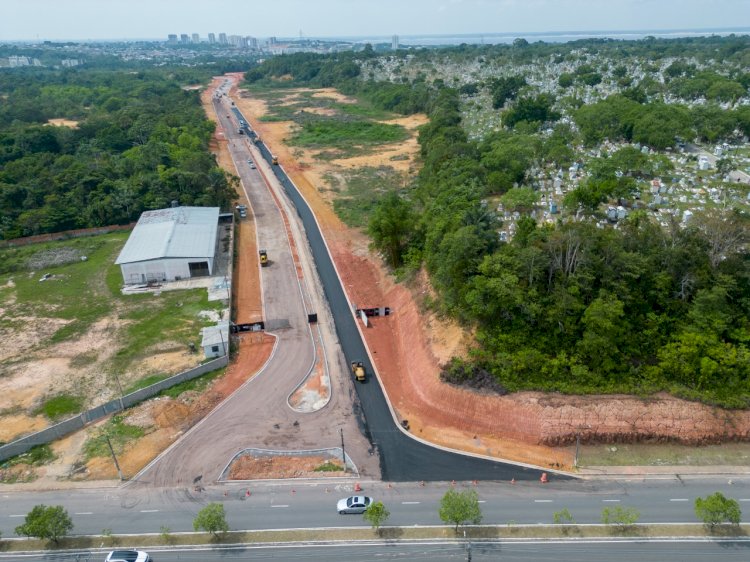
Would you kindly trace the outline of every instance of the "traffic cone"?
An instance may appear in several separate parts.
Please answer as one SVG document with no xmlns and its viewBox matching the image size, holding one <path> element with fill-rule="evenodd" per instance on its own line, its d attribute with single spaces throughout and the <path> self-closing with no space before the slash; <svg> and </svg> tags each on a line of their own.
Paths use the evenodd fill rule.
<svg viewBox="0 0 750 562">
<path fill-rule="evenodd" d="M 248 490 L 246 490 L 246 497 L 250 497 L 251 496 L 251 492 L 248 488 Z"/>
<path fill-rule="evenodd" d="M 515 478 L 512 478 L 511 483 L 513 485 L 517 484 L 516 483 Z"/>
<path fill-rule="evenodd" d="M 356 484 L 355 482 L 354 490 L 355 492 L 359 492 L 363 490 L 362 489 L 358 481 Z"/>
<path fill-rule="evenodd" d="M 548 481 L 547 473 L 545 472 L 543 472 L 541 476 L 540 481 L 541 483 L 546 484 Z"/>
</svg>

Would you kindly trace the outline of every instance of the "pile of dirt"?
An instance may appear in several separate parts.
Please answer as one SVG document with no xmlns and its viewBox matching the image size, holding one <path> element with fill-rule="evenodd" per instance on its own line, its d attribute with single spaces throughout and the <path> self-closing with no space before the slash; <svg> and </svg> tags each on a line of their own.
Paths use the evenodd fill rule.
<svg viewBox="0 0 750 562">
<path fill-rule="evenodd" d="M 290 456 L 286 455 L 274 456 L 258 456 L 244 455 L 235 460 L 230 467 L 228 479 L 233 480 L 255 480 L 283 478 L 307 478 L 338 477 L 345 476 L 345 472 L 341 470 L 330 470 L 330 467 L 342 468 L 340 463 L 322 456 Z M 322 467 L 326 468 L 316 471 Z"/>
</svg>

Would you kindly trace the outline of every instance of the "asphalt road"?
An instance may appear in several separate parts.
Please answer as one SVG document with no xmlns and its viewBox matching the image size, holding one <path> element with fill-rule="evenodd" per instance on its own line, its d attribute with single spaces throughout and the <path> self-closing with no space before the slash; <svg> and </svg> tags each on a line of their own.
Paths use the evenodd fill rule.
<svg viewBox="0 0 750 562">
<path fill-rule="evenodd" d="M 700 561 L 719 560 L 723 562 L 746 561 L 750 558 L 750 542 L 731 541 L 723 542 L 680 542 L 582 541 L 558 542 L 552 541 L 527 541 L 523 542 L 466 543 L 458 542 L 381 543 L 377 544 L 343 543 L 332 545 L 315 545 L 239 547 L 228 549 L 185 550 L 176 548 L 148 550 L 155 562 L 205 562 L 229 560 L 238 561 L 260 560 L 291 561 L 325 560 L 332 561 L 375 560 L 429 560 L 435 562 L 478 561 L 537 562 L 598 562 L 602 560 L 652 562 L 675 561 Z M 36 561 L 82 562 L 104 560 L 106 552 L 96 551 L 87 559 L 88 553 L 30 555 L 23 560 Z M 9 556 L 0 553 L 0 561 Z"/>
<path fill-rule="evenodd" d="M 468 475 L 477 480 L 539 480 L 541 473 L 534 469 L 529 469 L 506 463 L 492 461 L 444 451 L 419 442 L 406 435 L 397 427 L 389 409 L 381 386 L 375 377 L 370 377 L 367 383 L 356 385 L 356 390 L 362 405 L 366 422 L 365 434 L 379 453 L 382 479 L 388 481 L 443 481 L 457 479 L 466 479 Z M 364 361 L 367 372 L 374 373 L 374 368 L 370 361 L 355 321 L 350 304 L 347 300 L 326 245 L 311 210 L 284 171 L 282 166 L 273 166 L 274 173 L 293 203 L 304 226 L 323 288 L 335 321 L 336 329 L 347 362 L 358 360 Z M 272 154 L 261 140 L 257 145 L 264 159 L 270 164 Z M 236 106 L 233 110 L 237 117 L 246 121 Z M 246 126 L 245 135 L 252 136 L 252 131 Z"/>
<path fill-rule="evenodd" d="M 192 522 L 196 513 L 210 500 L 224 503 L 230 528 L 236 530 L 363 526 L 362 517 L 354 515 L 339 516 L 335 508 L 336 500 L 353 494 L 351 481 L 326 482 L 259 482 L 244 486 L 233 484 L 212 487 L 200 493 L 184 490 L 161 490 L 149 488 L 122 488 L 31 493 L 27 492 L 6 492 L 0 495 L 0 531 L 3 537 L 15 536 L 14 529 L 35 504 L 63 505 L 72 517 L 76 534 L 98 534 L 106 527 L 117 533 L 159 532 L 161 525 L 168 525 L 173 532 L 192 531 Z M 476 489 L 480 500 L 484 524 L 550 524 L 555 511 L 568 509 L 578 524 L 600 523 L 602 508 L 620 506 L 638 509 L 642 523 L 697 523 L 693 508 L 694 500 L 718 491 L 739 501 L 746 521 L 750 520 L 750 476 L 729 482 L 725 479 L 677 479 L 625 482 L 553 481 L 545 485 L 532 482 L 479 482 L 477 486 L 464 482 L 456 483 L 456 489 Z M 388 524 L 399 526 L 442 524 L 438 516 L 439 500 L 452 487 L 450 483 L 406 484 L 399 483 L 363 482 L 363 493 L 383 502 L 391 513 Z"/>
</svg>

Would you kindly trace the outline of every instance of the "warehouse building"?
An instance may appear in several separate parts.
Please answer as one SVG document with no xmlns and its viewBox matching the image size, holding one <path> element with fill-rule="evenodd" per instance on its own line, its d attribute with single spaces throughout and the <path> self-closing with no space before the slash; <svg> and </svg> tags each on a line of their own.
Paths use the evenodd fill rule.
<svg viewBox="0 0 750 562">
<path fill-rule="evenodd" d="M 125 285 L 165 282 L 213 275 L 219 214 L 219 208 L 195 207 L 175 207 L 171 208 L 143 212 L 115 263 L 120 266 Z"/>
</svg>

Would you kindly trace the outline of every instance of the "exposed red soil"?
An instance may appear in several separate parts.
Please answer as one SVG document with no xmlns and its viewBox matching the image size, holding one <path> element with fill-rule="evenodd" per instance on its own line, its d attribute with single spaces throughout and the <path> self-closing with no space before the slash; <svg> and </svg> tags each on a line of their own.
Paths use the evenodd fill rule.
<svg viewBox="0 0 750 562">
<path fill-rule="evenodd" d="M 289 123 L 259 121 L 263 108 L 262 102 L 239 97 L 235 88 L 234 98 L 263 140 L 279 158 L 285 169 L 315 212 L 349 297 L 358 305 L 391 307 L 396 313 L 388 317 L 375 319 L 371 328 L 363 330 L 381 380 L 399 418 L 408 420 L 412 433 L 430 441 L 451 447 L 544 466 L 555 465 L 571 467 L 573 451 L 547 445 L 571 444 L 579 433 L 583 440 L 602 441 L 670 440 L 696 444 L 721 441 L 750 439 L 750 412 L 731 412 L 665 396 L 642 399 L 630 396 L 571 396 L 526 392 L 508 396 L 486 395 L 445 384 L 439 380 L 439 367 L 446 348 L 460 348 L 460 342 L 442 342 L 448 333 L 457 338 L 457 332 L 420 312 L 416 301 L 419 296 L 403 285 L 396 285 L 383 267 L 381 260 L 367 250 L 367 240 L 362 234 L 346 227 L 338 218 L 308 176 L 318 177 L 308 171 L 309 164 L 300 166 L 283 141 L 289 130 Z"/>
<path fill-rule="evenodd" d="M 321 456 L 285 456 L 254 457 L 250 456 L 243 456 L 232 463 L 228 479 L 233 480 L 257 480 L 273 478 L 305 478 L 338 477 L 345 476 L 344 470 L 334 471 L 315 471 L 315 469 L 328 462 L 340 467 L 341 464 Z"/>
</svg>

